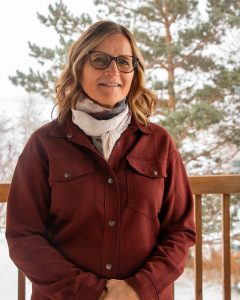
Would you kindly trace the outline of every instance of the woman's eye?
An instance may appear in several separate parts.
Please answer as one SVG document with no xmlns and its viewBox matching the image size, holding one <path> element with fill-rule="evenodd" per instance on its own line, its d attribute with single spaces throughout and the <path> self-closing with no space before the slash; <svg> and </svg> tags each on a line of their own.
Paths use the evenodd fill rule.
<svg viewBox="0 0 240 300">
<path fill-rule="evenodd" d="M 125 65 L 130 65 L 129 60 L 128 60 L 124 58 L 118 58 L 118 64 Z"/>
<path fill-rule="evenodd" d="M 94 57 L 93 62 L 98 63 L 106 63 L 108 61 L 107 57 L 101 56 L 99 56 L 95 58 Z"/>
</svg>

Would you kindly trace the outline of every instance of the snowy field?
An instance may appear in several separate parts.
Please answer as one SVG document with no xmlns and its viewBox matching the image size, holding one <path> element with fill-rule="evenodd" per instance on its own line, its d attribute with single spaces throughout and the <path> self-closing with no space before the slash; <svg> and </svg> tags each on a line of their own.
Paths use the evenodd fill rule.
<svg viewBox="0 0 240 300">
<path fill-rule="evenodd" d="M 17 270 L 15 266 L 11 261 L 8 256 L 8 250 L 7 245 L 2 233 L 0 233 L 0 300 L 17 300 Z M 175 300 L 194 300 L 194 276 L 192 270 L 186 269 L 185 273 L 176 281 L 175 286 Z M 207 283 L 204 282 L 203 291 L 203 300 L 222 300 L 222 294 L 221 287 L 215 284 Z M 31 289 L 31 285 L 29 281 L 27 281 L 26 286 L 26 300 L 30 300 Z M 233 292 L 232 295 L 232 300 L 240 300 L 240 295 Z"/>
</svg>

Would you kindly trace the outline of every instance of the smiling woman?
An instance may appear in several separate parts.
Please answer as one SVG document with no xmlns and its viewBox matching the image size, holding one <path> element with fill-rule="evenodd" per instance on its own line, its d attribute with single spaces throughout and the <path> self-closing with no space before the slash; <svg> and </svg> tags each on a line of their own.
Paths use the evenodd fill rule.
<svg viewBox="0 0 240 300">
<path fill-rule="evenodd" d="M 56 85 L 56 97 L 58 108 L 58 117 L 33 133 L 26 145 L 18 161 L 12 182 L 8 201 L 6 234 L 11 258 L 32 282 L 32 300 L 83 300 L 172 300 L 172 284 L 183 271 L 188 254 L 188 248 L 195 243 L 195 228 L 193 218 L 193 202 L 191 190 L 181 158 L 168 133 L 162 128 L 150 122 L 148 117 L 154 110 L 156 99 L 155 94 L 144 86 L 144 65 L 142 56 L 131 33 L 124 26 L 108 21 L 101 21 L 92 25 L 71 47 L 67 63 Z"/>
<path fill-rule="evenodd" d="M 59 110 L 59 120 L 63 121 L 70 110 L 76 107 L 80 100 L 87 97 L 105 107 L 111 108 L 119 102 L 127 97 L 128 103 L 137 119 L 147 124 L 147 117 L 151 115 L 155 108 L 156 98 L 154 94 L 144 86 L 144 64 L 142 56 L 130 32 L 124 27 L 111 22 L 101 23 L 101 21 L 96 23 L 77 40 L 73 45 L 70 50 L 68 62 L 59 79 L 56 86 L 56 98 Z M 122 65 L 130 64 L 130 68 L 123 68 Z M 101 58 L 101 65 L 99 68 L 99 62 Z M 100 30 L 99 24 L 103 24 Z M 102 64 L 105 60 L 105 65 Z"/>
<path fill-rule="evenodd" d="M 129 92 L 133 80 L 134 72 L 131 44 L 127 38 L 122 34 L 112 34 L 104 39 L 95 49 L 95 51 L 89 52 L 89 58 L 84 64 L 80 80 L 84 91 L 89 97 L 105 107 L 113 107 L 120 101 L 126 98 Z"/>
</svg>

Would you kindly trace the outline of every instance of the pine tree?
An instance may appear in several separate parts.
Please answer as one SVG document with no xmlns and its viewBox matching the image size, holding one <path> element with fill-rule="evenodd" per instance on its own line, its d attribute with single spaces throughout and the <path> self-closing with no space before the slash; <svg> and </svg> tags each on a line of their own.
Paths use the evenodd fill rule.
<svg viewBox="0 0 240 300">
<path fill-rule="evenodd" d="M 49 13 L 47 17 L 39 13 L 38 12 L 37 17 L 44 26 L 54 29 L 57 34 L 59 39 L 59 43 L 55 48 L 41 47 L 31 42 L 28 43 L 30 51 L 29 55 L 35 58 L 40 67 L 40 70 L 34 70 L 30 68 L 28 73 L 17 70 L 15 76 L 10 76 L 9 78 L 14 85 L 22 86 L 26 91 L 40 95 L 48 99 L 53 99 L 54 83 L 65 63 L 69 47 L 79 35 L 93 22 L 88 14 L 84 13 L 80 16 L 74 16 L 63 2 L 64 1 L 60 1 L 48 6 Z"/>
<path fill-rule="evenodd" d="M 239 147 L 239 125 L 238 118 L 240 110 L 240 96 L 237 90 L 240 86 L 239 61 L 239 50 L 240 3 L 236 0 L 222 1 L 209 0 L 204 1 L 190 0 L 123 0 L 119 1 L 93 0 L 98 7 L 98 19 L 111 19 L 128 27 L 133 32 L 146 61 L 147 85 L 156 91 L 159 99 L 157 113 L 154 119 L 170 132 L 182 154 L 184 159 L 192 173 L 217 172 Z M 52 49 L 45 47 L 40 47 L 33 43 L 29 43 L 30 53 L 40 65 L 41 69 L 36 71 L 30 69 L 28 75 L 18 70 L 16 76 L 9 77 L 14 84 L 23 86 L 27 91 L 37 93 L 49 98 L 53 97 L 53 85 L 66 59 L 67 48 L 92 21 L 88 15 L 83 14 L 79 17 L 74 16 L 61 1 L 49 6 L 49 16 L 37 15 L 43 25 L 54 28 L 59 37 L 59 45 Z"/>
</svg>

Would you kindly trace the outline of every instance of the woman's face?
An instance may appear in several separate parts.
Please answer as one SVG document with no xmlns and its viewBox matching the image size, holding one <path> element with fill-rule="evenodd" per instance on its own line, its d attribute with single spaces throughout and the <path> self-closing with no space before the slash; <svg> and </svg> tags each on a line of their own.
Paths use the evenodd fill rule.
<svg viewBox="0 0 240 300">
<path fill-rule="evenodd" d="M 88 96 L 97 102 L 101 105 L 109 108 L 113 107 L 120 101 L 124 99 L 127 95 L 130 89 L 134 74 L 134 70 L 130 73 L 124 73 L 119 71 L 117 67 L 116 63 L 113 59 L 111 63 L 105 70 L 95 69 L 90 63 L 89 59 L 87 59 L 83 66 L 82 74 L 81 79 L 81 84 L 84 90 Z M 124 55 L 132 56 L 132 51 L 131 46 L 127 38 L 122 34 L 113 34 L 108 37 L 95 48 L 94 51 L 100 51 L 115 57 L 119 56 Z"/>
</svg>

